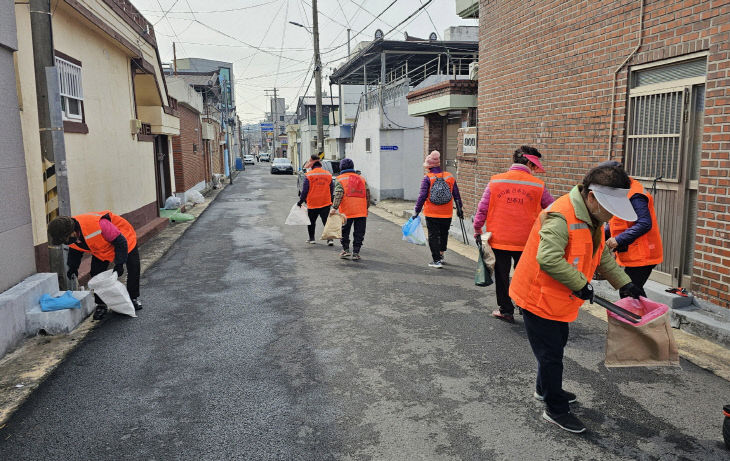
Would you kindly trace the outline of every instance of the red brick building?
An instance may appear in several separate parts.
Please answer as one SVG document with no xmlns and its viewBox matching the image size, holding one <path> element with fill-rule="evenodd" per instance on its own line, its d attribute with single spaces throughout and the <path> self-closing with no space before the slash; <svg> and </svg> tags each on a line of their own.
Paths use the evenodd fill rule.
<svg viewBox="0 0 730 461">
<path fill-rule="evenodd" d="M 205 185 L 211 176 L 208 171 L 209 167 L 207 164 L 203 149 L 202 128 L 200 113 L 193 108 L 181 102 L 179 105 L 180 135 L 172 138 L 174 175 L 177 192 L 183 192 L 191 189 L 201 184 Z"/>
<path fill-rule="evenodd" d="M 458 162 L 458 179 L 468 212 L 472 213 L 490 176 L 509 167 L 511 152 L 522 143 L 535 146 L 544 154 L 545 180 L 553 195 L 565 194 L 594 164 L 610 159 L 624 161 L 628 172 L 650 189 L 656 182 L 655 203 L 665 249 L 664 262 L 655 269 L 655 279 L 668 285 L 689 287 L 697 297 L 730 308 L 730 85 L 730 1 L 698 0 L 674 1 L 627 0 L 615 1 L 479 1 L 480 46 L 478 89 L 477 158 Z"/>
</svg>

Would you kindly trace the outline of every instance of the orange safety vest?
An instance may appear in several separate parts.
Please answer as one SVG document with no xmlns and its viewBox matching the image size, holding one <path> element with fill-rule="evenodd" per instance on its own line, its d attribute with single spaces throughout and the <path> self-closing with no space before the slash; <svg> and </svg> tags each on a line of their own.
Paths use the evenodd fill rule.
<svg viewBox="0 0 730 461">
<path fill-rule="evenodd" d="M 600 244 L 594 253 L 592 234 L 588 224 L 577 218 L 570 197 L 569 193 L 558 199 L 549 207 L 542 211 L 534 224 L 520 260 L 514 272 L 509 291 L 509 296 L 516 304 L 542 318 L 565 322 L 572 322 L 577 318 L 579 309 L 584 301 L 572 294 L 572 290 L 557 281 L 541 269 L 537 260 L 537 254 L 541 238 L 539 233 L 548 212 L 559 213 L 566 219 L 569 233 L 569 239 L 564 256 L 567 262 L 583 274 L 587 280 L 591 280 L 601 259 L 605 244 L 604 239 L 600 239 Z"/>
<path fill-rule="evenodd" d="M 327 171 L 322 168 L 315 168 L 306 173 L 306 177 L 309 183 L 309 188 L 306 200 L 308 209 L 322 208 L 332 204 L 331 189 L 332 175 Z"/>
<path fill-rule="evenodd" d="M 423 212 L 426 217 L 441 218 L 451 218 L 453 215 L 453 196 L 451 201 L 445 204 L 439 205 L 433 204 L 430 200 L 430 191 L 437 177 L 442 177 L 447 183 L 453 195 L 453 190 L 455 182 L 455 178 L 449 172 L 437 173 L 428 172 L 427 175 L 430 180 L 429 192 L 427 195 L 425 203 L 423 208 Z"/>
<path fill-rule="evenodd" d="M 490 193 L 489 207 L 487 217 L 487 230 L 493 233 L 489 243 L 492 248 L 511 251 L 522 251 L 529 236 L 531 228 L 542 209 L 541 202 L 544 189 L 544 182 L 526 171 L 518 170 L 512 170 L 492 176 L 489 183 Z"/>
<path fill-rule="evenodd" d="M 337 177 L 337 181 L 341 184 L 344 190 L 344 194 L 338 210 L 348 218 L 367 217 L 368 213 L 368 206 L 365 180 L 359 175 L 353 172 L 348 172 Z M 351 182 L 350 178 L 359 178 L 360 182 L 354 179 Z"/>
<path fill-rule="evenodd" d="M 653 197 L 645 191 L 643 185 L 631 177 L 631 186 L 628 195 L 629 199 L 638 193 L 648 198 L 648 206 L 651 216 L 651 229 L 646 233 L 636 239 L 633 243 L 629 245 L 627 251 L 619 252 L 615 253 L 618 261 L 622 266 L 629 267 L 636 267 L 660 264 L 663 260 L 663 247 L 655 211 Z M 609 222 L 610 236 L 615 237 L 631 227 L 634 223 L 626 221 L 614 216 Z"/>
<path fill-rule="evenodd" d="M 137 240 L 135 231 L 131 224 L 123 218 L 108 211 L 94 212 L 74 216 L 74 218 L 79 224 L 86 244 L 90 250 L 84 249 L 74 243 L 69 247 L 84 252 L 89 252 L 95 257 L 103 261 L 113 261 L 115 257 L 115 250 L 114 246 L 103 238 L 101 228 L 99 222 L 102 217 L 108 215 L 111 219 L 111 223 L 115 225 L 121 232 L 127 240 L 127 248 L 129 252 L 135 248 Z"/>
</svg>

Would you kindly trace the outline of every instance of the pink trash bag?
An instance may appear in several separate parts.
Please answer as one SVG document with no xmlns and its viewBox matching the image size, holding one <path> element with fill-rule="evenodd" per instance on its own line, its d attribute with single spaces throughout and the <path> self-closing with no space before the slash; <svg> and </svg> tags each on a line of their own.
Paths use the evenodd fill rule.
<svg viewBox="0 0 730 461">
<path fill-rule="evenodd" d="M 606 342 L 606 355 L 605 366 L 610 367 L 651 366 L 679 366 L 678 350 L 669 321 L 668 306 L 655 302 L 643 297 L 638 300 L 629 297 L 618 300 L 615 304 L 624 309 L 637 314 L 642 317 L 638 323 L 634 324 L 607 310 L 608 318 L 608 330 Z"/>
</svg>

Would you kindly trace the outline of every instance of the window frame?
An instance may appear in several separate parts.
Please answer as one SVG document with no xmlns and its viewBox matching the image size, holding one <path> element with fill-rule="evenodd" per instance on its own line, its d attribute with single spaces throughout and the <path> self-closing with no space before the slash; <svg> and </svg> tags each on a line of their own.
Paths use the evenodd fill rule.
<svg viewBox="0 0 730 461">
<path fill-rule="evenodd" d="M 703 51 L 673 58 L 632 66 L 627 75 L 629 85 L 626 108 L 625 147 L 625 161 L 627 172 L 637 179 L 647 181 L 654 181 L 655 177 L 636 175 L 634 170 L 637 159 L 632 148 L 632 141 L 637 138 L 655 139 L 668 136 L 663 134 L 648 135 L 632 133 L 633 128 L 639 123 L 650 123 L 663 115 L 660 108 L 658 112 L 649 112 L 649 121 L 641 120 L 635 121 L 635 102 L 643 97 L 648 98 L 683 92 L 680 111 L 677 115 L 679 119 L 679 131 L 676 135 L 677 152 L 676 177 L 658 179 L 656 183 L 663 183 L 670 188 L 674 188 L 682 179 L 685 150 L 688 135 L 685 130 L 690 104 L 689 98 L 695 85 L 706 83 L 707 71 L 704 76 L 684 78 L 636 87 L 630 87 L 637 72 L 678 63 L 704 59 L 707 65 L 708 53 Z"/>
<path fill-rule="evenodd" d="M 83 74 L 81 62 L 60 53 L 56 52 L 54 58 L 54 63 L 57 69 L 58 76 L 59 92 L 61 98 L 62 114 L 63 120 L 72 122 L 83 123 L 85 119 L 85 112 L 83 102 Z M 71 113 L 70 100 L 78 101 L 78 114 Z"/>
</svg>

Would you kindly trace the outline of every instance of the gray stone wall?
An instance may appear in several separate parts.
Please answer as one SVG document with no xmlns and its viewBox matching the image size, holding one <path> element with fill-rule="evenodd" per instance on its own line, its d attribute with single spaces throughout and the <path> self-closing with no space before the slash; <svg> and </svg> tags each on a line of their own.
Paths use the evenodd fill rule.
<svg viewBox="0 0 730 461">
<path fill-rule="evenodd" d="M 27 179 L 20 118 L 19 114 L 13 55 L 17 48 L 17 41 L 14 6 L 12 0 L 0 0 L 0 48 L 0 100 L 5 110 L 0 111 L 0 292 L 6 290 L 35 272 L 35 261 Z"/>
</svg>

